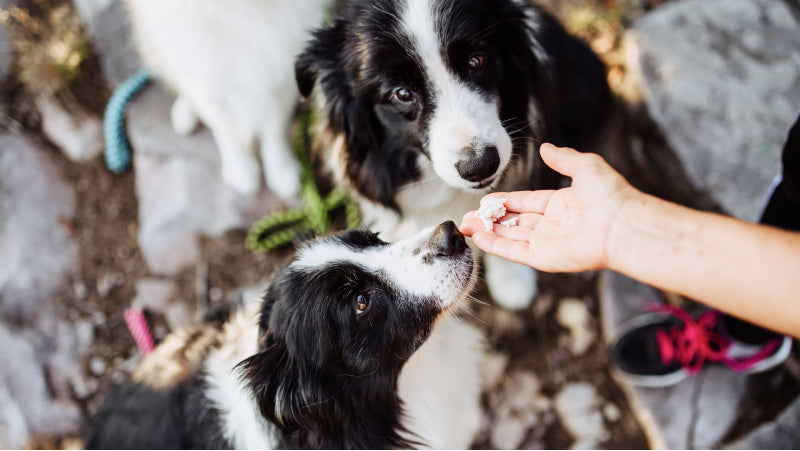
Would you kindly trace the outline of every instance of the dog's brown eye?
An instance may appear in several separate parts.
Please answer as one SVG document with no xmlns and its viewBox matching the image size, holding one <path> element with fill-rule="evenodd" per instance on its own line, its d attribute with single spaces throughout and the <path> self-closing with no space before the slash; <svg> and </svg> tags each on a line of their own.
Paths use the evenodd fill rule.
<svg viewBox="0 0 800 451">
<path fill-rule="evenodd" d="M 365 312 L 369 306 L 369 299 L 367 295 L 363 294 L 359 294 L 356 298 L 355 307 L 356 305 L 356 314 L 360 314 Z"/>
<path fill-rule="evenodd" d="M 468 60 L 468 65 L 471 70 L 478 70 L 482 68 L 484 64 L 484 57 L 482 56 L 473 56 Z"/>
<path fill-rule="evenodd" d="M 397 100 L 405 103 L 409 102 L 413 99 L 413 95 L 411 91 L 405 88 L 398 88 L 394 91 L 394 95 Z"/>
</svg>

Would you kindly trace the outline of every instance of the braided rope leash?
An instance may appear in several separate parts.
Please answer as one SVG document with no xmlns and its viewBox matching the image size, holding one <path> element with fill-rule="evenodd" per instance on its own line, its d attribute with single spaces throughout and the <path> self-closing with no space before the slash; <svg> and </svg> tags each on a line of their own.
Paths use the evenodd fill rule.
<svg viewBox="0 0 800 451">
<path fill-rule="evenodd" d="M 312 113 L 306 113 L 300 118 L 293 141 L 294 151 L 302 167 L 301 178 L 301 197 L 303 201 L 303 208 L 279 211 L 267 214 L 255 223 L 249 231 L 245 243 L 248 248 L 255 252 L 267 252 L 291 243 L 296 236 L 313 234 L 322 235 L 331 231 L 332 224 L 331 213 L 342 206 L 345 210 L 347 227 L 352 228 L 358 227 L 360 223 L 360 216 L 357 205 L 341 189 L 335 189 L 323 198 L 317 186 L 312 165 L 308 153 L 312 139 L 309 136 L 310 126 L 314 120 Z"/>
<path fill-rule="evenodd" d="M 125 127 L 125 111 L 130 100 L 152 80 L 150 69 L 143 68 L 130 78 L 123 82 L 114 92 L 109 100 L 104 113 L 104 124 L 103 128 L 105 148 L 105 160 L 108 168 L 113 172 L 119 174 L 123 172 L 129 167 L 131 160 L 131 147 Z"/>
<path fill-rule="evenodd" d="M 154 342 L 146 319 L 143 311 L 137 308 L 132 307 L 125 310 L 124 314 L 124 318 L 127 326 L 138 346 L 140 353 L 144 356 L 148 354 L 154 350 Z"/>
</svg>

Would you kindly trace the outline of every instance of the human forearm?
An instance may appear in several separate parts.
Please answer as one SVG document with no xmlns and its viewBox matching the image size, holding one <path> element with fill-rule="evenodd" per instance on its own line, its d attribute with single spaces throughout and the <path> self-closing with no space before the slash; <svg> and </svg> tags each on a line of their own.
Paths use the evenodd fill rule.
<svg viewBox="0 0 800 451">
<path fill-rule="evenodd" d="M 628 201 L 616 217 L 610 232 L 607 251 L 607 266 L 641 281 L 666 290 L 677 292 L 734 315 L 775 330 L 797 336 L 800 332 L 800 276 L 800 235 L 723 216 L 693 210 L 643 194 Z"/>
</svg>

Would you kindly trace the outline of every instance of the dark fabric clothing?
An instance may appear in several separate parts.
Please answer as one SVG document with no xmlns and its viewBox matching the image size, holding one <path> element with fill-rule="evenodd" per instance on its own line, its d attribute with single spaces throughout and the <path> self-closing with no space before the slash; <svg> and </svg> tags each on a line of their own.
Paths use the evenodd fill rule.
<svg viewBox="0 0 800 451">
<path fill-rule="evenodd" d="M 800 231 L 800 115 L 790 130 L 790 131 L 782 152 L 782 179 L 773 191 L 761 216 L 760 223 L 795 231 Z M 735 326 L 744 333 L 759 336 L 763 336 L 772 333 L 766 329 L 738 319 L 725 314 L 725 319 L 729 321 L 736 321 Z"/>
<path fill-rule="evenodd" d="M 759 222 L 789 230 L 800 231 L 800 115 L 790 131 L 782 152 L 782 179 L 773 192 Z"/>
</svg>

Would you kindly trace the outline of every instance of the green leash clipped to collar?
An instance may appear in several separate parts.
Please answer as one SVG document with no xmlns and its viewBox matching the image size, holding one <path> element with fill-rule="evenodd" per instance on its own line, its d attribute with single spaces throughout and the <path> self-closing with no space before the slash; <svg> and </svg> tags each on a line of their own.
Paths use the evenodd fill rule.
<svg viewBox="0 0 800 451">
<path fill-rule="evenodd" d="M 298 122 L 293 142 L 295 153 L 302 167 L 301 178 L 301 196 L 304 207 L 269 213 L 256 222 L 249 231 L 245 243 L 248 248 L 255 252 L 267 252 L 291 243 L 300 235 L 322 235 L 330 232 L 332 227 L 331 214 L 338 208 L 345 207 L 347 228 L 357 228 L 361 222 L 357 205 L 342 189 L 335 189 L 326 196 L 322 196 L 317 186 L 308 150 L 312 141 L 310 137 L 310 127 L 314 120 L 312 113 L 304 113 Z"/>
</svg>

